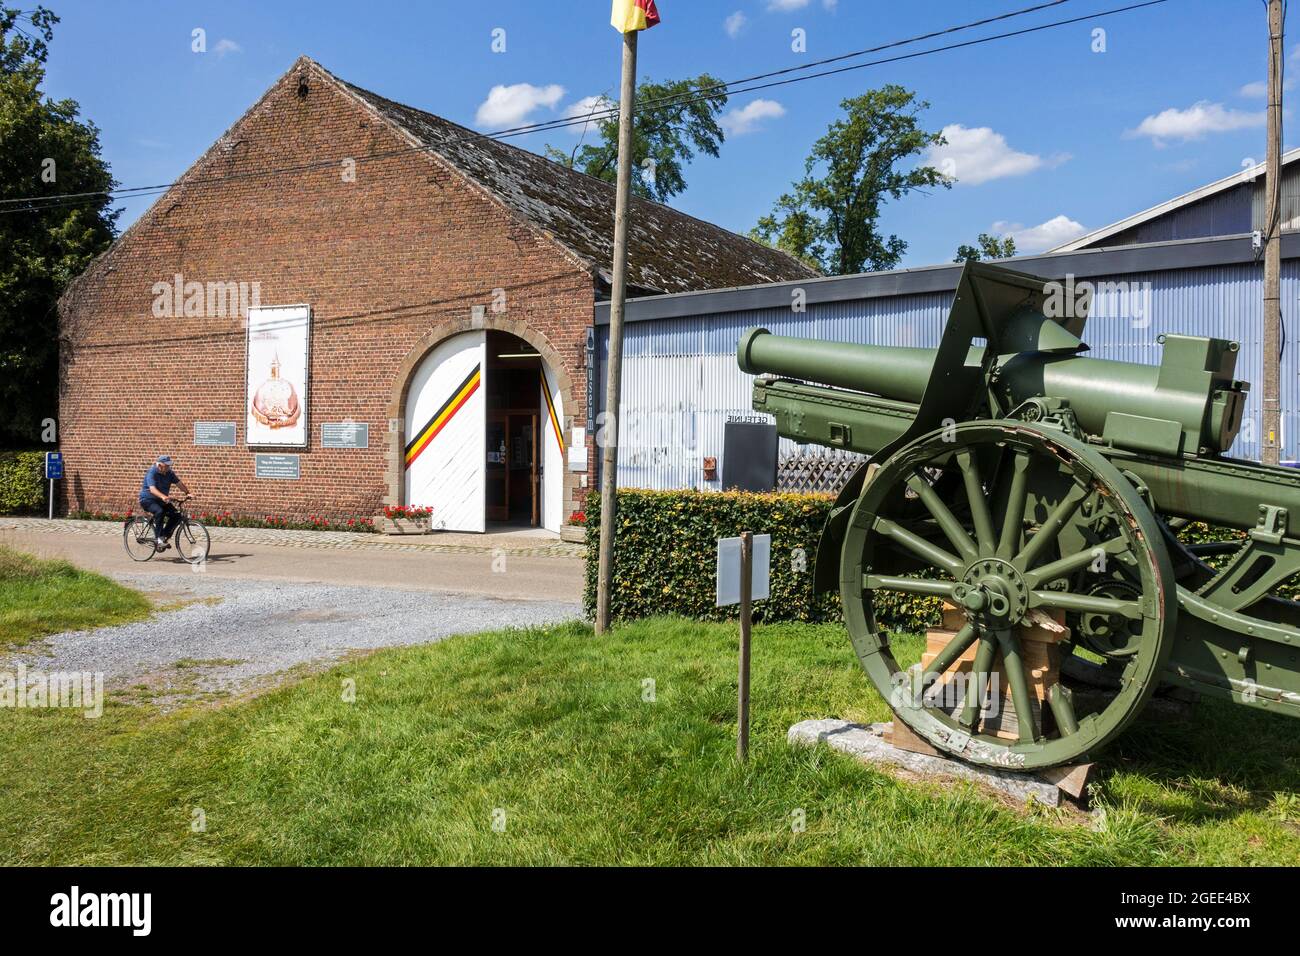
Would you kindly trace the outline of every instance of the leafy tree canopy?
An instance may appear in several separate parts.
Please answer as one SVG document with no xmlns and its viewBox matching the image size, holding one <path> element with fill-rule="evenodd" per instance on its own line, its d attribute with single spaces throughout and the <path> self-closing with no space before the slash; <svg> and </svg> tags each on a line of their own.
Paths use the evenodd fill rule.
<svg viewBox="0 0 1300 956">
<path fill-rule="evenodd" d="M 660 83 L 646 80 L 638 84 L 633 125 L 633 194 L 664 203 L 686 189 L 684 169 L 698 152 L 717 157 L 725 136 L 717 118 L 728 102 L 724 89 L 701 99 L 700 91 L 719 86 L 721 81 L 706 73 L 693 78 Z M 597 142 L 582 141 L 569 152 L 547 145 L 545 152 L 548 158 L 613 184 L 616 180 L 618 155 L 618 116 L 616 112 L 593 121 Z M 591 114 L 618 108 L 608 97 L 599 96 L 590 107 Z"/>
<path fill-rule="evenodd" d="M 928 187 L 950 188 L 951 182 L 931 165 L 909 165 L 910 160 L 945 142 L 941 134 L 922 130 L 918 117 L 929 105 L 904 88 L 893 84 L 842 101 L 845 116 L 832 123 L 824 136 L 815 142 L 805 164 L 804 176 L 777 200 L 771 213 L 761 218 L 751 237 L 788 252 L 832 275 L 892 268 L 899 263 L 907 243 L 896 235 L 883 235 L 877 224 L 885 202 Z"/>
<path fill-rule="evenodd" d="M 1000 259 L 1013 257 L 1016 252 L 1015 242 L 1011 236 L 999 237 L 986 233 L 981 233 L 978 237 L 976 246 L 965 244 L 959 246 L 953 262 L 978 261 L 982 259 Z"/>
<path fill-rule="evenodd" d="M 79 118 L 79 105 L 71 99 L 53 100 L 43 96 L 44 66 L 58 16 L 41 6 L 29 12 L 0 5 L 0 406 L 8 412 L 0 421 L 0 443 L 27 446 L 41 441 L 44 421 L 57 418 L 58 345 L 57 300 L 69 283 L 113 240 L 118 212 L 109 210 L 110 198 L 104 195 L 61 200 L 55 197 L 109 191 L 116 185 L 101 155 L 98 129 L 93 123 Z M 4 201 L 40 197 L 32 203 Z"/>
</svg>

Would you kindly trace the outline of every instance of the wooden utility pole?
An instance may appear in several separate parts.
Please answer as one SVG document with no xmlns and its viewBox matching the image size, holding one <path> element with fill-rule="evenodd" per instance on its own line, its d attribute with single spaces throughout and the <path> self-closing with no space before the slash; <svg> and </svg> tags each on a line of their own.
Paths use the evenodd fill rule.
<svg viewBox="0 0 1300 956">
<path fill-rule="evenodd" d="M 623 47 L 619 131 L 619 144 L 610 317 L 608 336 L 607 381 L 603 440 L 598 581 L 595 633 L 604 633 L 611 624 L 611 599 L 616 521 L 617 447 L 621 408 L 621 376 L 624 310 L 626 294 L 627 260 L 627 236 L 632 168 L 633 128 L 638 31 L 632 30 L 623 34 Z"/>
<path fill-rule="evenodd" d="M 1280 245 L 1282 189 L 1281 180 L 1282 94 L 1283 0 L 1268 0 L 1269 40 L 1266 181 L 1267 196 L 1264 229 L 1264 269 L 1262 363 L 1262 431 L 1261 460 L 1266 464 L 1278 464 L 1281 440 L 1280 429 Z"/>
</svg>

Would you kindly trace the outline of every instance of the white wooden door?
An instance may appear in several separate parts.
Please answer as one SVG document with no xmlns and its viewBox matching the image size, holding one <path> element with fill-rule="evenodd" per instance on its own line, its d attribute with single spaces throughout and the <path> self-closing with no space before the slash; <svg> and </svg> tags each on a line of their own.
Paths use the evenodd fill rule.
<svg viewBox="0 0 1300 956">
<path fill-rule="evenodd" d="M 485 530 L 486 408 L 486 332 L 474 331 L 457 335 L 436 346 L 416 370 L 408 392 L 404 436 L 405 501 L 411 506 L 432 508 L 433 529 L 481 532 Z"/>
<path fill-rule="evenodd" d="M 565 518 L 563 511 L 563 491 L 565 471 L 564 436 L 564 412 L 557 377 L 542 363 L 540 384 L 542 421 L 541 428 L 542 464 L 543 468 L 541 484 L 541 522 L 544 528 L 558 533 Z"/>
</svg>

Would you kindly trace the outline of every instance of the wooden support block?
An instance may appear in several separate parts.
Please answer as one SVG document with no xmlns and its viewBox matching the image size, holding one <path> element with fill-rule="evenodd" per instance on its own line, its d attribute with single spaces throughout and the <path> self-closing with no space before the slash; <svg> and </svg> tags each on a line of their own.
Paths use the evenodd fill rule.
<svg viewBox="0 0 1300 956">
<path fill-rule="evenodd" d="M 965 625 L 966 621 L 965 612 L 948 602 L 944 600 L 941 611 L 941 629 L 955 632 Z"/>
<path fill-rule="evenodd" d="M 1054 784 L 1063 792 L 1078 800 L 1083 798 L 1086 791 L 1088 779 L 1094 764 L 1084 763 L 1043 769 L 1038 772 L 1038 776 L 1047 781 Z"/>
<path fill-rule="evenodd" d="M 1058 611 L 1051 615 L 1038 609 L 1032 609 L 1029 613 L 1028 623 L 1021 625 L 1018 630 L 1022 641 L 1059 644 L 1069 638 L 1070 633 L 1064 622 L 1064 612 Z"/>
<path fill-rule="evenodd" d="M 1034 725 L 1042 732 L 1048 687 L 1060 680 L 1060 643 L 1069 637 L 1069 630 L 1064 625 L 1064 615 L 1059 613 L 1054 617 L 1043 614 L 1031 624 L 1018 627 L 1021 655 L 1031 693 Z M 999 654 L 995 668 L 1000 698 L 997 702 L 996 713 L 985 715 L 982 724 L 984 732 L 1006 739 L 1018 739 L 1018 723 L 1009 685 Z M 956 623 L 957 627 L 932 628 L 927 633 L 927 645 L 921 661 L 922 673 L 927 672 L 932 662 L 953 639 L 965 620 L 963 613 L 945 603 L 944 612 L 945 623 Z M 978 641 L 968 647 L 940 680 L 940 685 L 947 686 L 955 674 L 967 675 L 971 672 L 978 647 Z M 961 621 L 951 620 L 950 608 Z"/>
<path fill-rule="evenodd" d="M 889 724 L 884 736 L 885 740 L 896 748 L 910 752 L 935 756 L 943 756 L 940 751 L 918 736 L 902 721 L 896 719 Z"/>
</svg>

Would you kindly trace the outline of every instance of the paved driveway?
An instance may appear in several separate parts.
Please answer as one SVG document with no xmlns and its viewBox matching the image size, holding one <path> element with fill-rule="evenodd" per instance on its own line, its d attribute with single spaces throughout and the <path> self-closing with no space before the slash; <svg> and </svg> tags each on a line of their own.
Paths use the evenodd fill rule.
<svg viewBox="0 0 1300 956">
<path fill-rule="evenodd" d="M 164 609 L 147 621 L 119 627 L 56 635 L 8 660 L 44 670 L 101 672 L 107 686 L 165 700 L 205 693 L 242 692 L 271 684 L 298 665 L 324 666 L 356 651 L 437 641 L 452 634 L 554 623 L 579 617 L 583 567 L 579 548 L 532 535 L 438 536 L 392 540 L 380 536 L 215 528 L 211 559 L 201 572 L 166 555 L 140 565 L 129 560 L 121 546 L 120 525 L 97 522 L 49 522 L 33 519 L 0 519 L 0 543 L 47 557 L 62 557 L 148 593 Z"/>
</svg>

